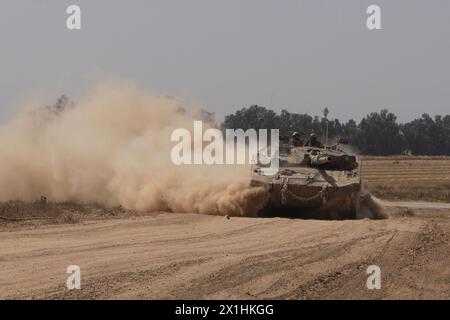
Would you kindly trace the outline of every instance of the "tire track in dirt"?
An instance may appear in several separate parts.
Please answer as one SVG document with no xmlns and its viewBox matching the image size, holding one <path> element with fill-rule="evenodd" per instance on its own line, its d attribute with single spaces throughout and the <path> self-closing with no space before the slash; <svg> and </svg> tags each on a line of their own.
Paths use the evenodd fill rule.
<svg viewBox="0 0 450 320">
<path fill-rule="evenodd" d="M 449 298 L 450 294 L 444 290 L 432 290 L 433 275 L 427 270 L 431 264 L 440 264 L 444 266 L 449 261 L 448 236 L 438 225 L 432 222 L 423 222 L 418 233 L 404 233 L 396 231 L 384 245 L 380 254 L 372 259 L 362 259 L 360 263 L 347 265 L 335 272 L 318 278 L 310 286 L 303 290 L 307 298 L 336 299 L 363 299 L 404 298 L 421 299 L 425 298 L 424 292 L 432 293 L 431 296 L 435 298 Z M 366 268 L 370 265 L 377 265 L 381 268 L 382 280 L 382 290 L 368 290 L 366 286 L 367 275 Z"/>
<path fill-rule="evenodd" d="M 443 215 L 437 216 L 427 214 L 383 220 L 324 221 L 276 218 L 234 218 L 227 220 L 222 217 L 187 214 L 161 214 L 157 216 L 111 221 L 97 221 L 84 225 L 60 226 L 31 230 L 0 232 L 0 298 L 63 299 L 165 299 L 270 299 L 331 299 L 450 298 L 450 259 L 449 244 L 450 220 Z M 65 288 L 66 268 L 70 264 L 79 264 L 82 271 L 82 289 L 70 291 Z M 366 268 L 372 264 L 379 265 L 382 273 L 382 290 L 368 290 Z"/>
</svg>

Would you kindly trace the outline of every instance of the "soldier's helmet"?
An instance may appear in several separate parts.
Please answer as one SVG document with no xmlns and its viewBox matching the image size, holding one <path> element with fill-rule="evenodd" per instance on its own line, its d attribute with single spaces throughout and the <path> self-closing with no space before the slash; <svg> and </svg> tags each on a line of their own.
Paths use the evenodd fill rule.
<svg viewBox="0 0 450 320">
<path fill-rule="evenodd" d="M 301 135 L 297 132 L 294 132 L 292 135 L 293 138 L 299 138 L 300 136 Z"/>
<path fill-rule="evenodd" d="M 316 132 L 315 134 L 314 132 L 310 134 L 310 138 L 317 138 Z"/>
</svg>

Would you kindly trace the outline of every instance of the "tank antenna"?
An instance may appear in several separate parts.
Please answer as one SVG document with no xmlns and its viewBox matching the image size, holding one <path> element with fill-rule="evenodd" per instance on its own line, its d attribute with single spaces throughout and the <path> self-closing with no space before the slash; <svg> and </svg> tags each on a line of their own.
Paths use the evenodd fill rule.
<svg viewBox="0 0 450 320">
<path fill-rule="evenodd" d="M 328 145 L 328 135 L 329 123 L 328 118 L 329 110 L 326 106 L 323 110 L 323 114 L 326 122 L 326 127 L 325 144 L 325 149 L 327 149 Z"/>
</svg>

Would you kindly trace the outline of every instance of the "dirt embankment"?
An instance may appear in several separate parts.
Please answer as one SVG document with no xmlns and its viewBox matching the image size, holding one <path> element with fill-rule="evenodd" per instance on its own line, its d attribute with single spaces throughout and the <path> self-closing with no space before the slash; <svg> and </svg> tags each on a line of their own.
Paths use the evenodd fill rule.
<svg viewBox="0 0 450 320">
<path fill-rule="evenodd" d="M 275 218 L 230 218 L 192 214 L 160 214 L 116 220 L 85 221 L 75 225 L 51 225 L 39 228 L 0 232 L 0 298 L 35 298 L 92 299 L 127 298 L 148 299 L 234 298 L 258 299 L 265 298 L 286 299 L 347 298 L 356 299 L 405 298 L 420 299 L 431 298 L 450 299 L 450 247 L 448 242 L 450 233 L 450 211 L 446 209 L 419 209 L 414 216 L 395 208 L 394 217 L 388 220 L 324 221 Z M 70 265 L 78 265 L 81 269 L 81 290 L 67 290 L 65 286 L 67 277 L 66 268 Z M 376 264 L 380 267 L 382 277 L 381 290 L 367 290 L 367 266 Z"/>
</svg>

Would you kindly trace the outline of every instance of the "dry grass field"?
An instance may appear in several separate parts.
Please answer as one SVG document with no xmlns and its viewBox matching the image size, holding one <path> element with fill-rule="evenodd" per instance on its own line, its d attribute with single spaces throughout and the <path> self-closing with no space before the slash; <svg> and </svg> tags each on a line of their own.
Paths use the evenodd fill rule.
<svg viewBox="0 0 450 320">
<path fill-rule="evenodd" d="M 364 183 L 368 190 L 378 197 L 390 200 L 408 200 L 429 201 L 450 202 L 450 157 L 398 156 L 394 157 L 363 157 L 362 162 L 362 175 Z"/>
</svg>

